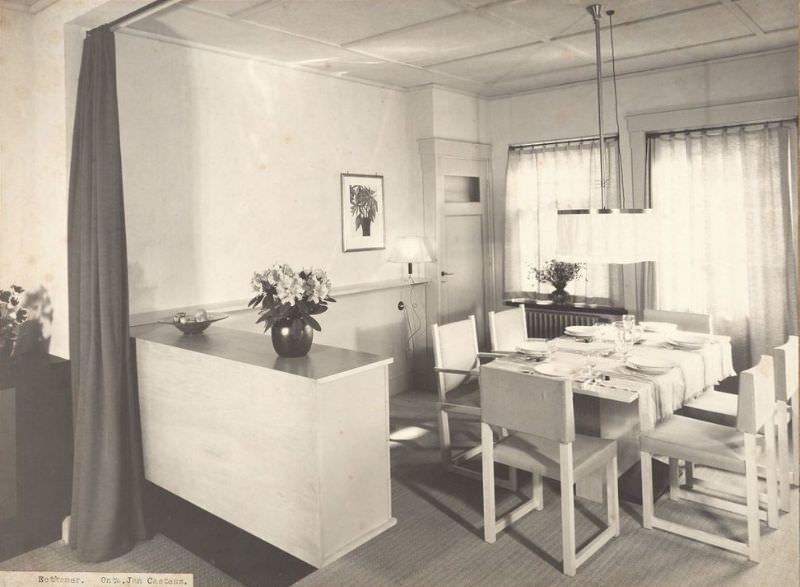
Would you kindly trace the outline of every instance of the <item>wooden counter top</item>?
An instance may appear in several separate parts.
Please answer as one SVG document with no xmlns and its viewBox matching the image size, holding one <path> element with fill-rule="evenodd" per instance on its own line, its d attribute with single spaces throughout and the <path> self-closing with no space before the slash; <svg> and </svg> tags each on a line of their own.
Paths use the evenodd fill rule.
<svg viewBox="0 0 800 587">
<path fill-rule="evenodd" d="M 213 325 L 203 333 L 192 335 L 185 335 L 170 324 L 148 324 L 130 328 L 130 333 L 133 338 L 174 347 L 190 351 L 257 366 L 321 382 L 331 381 L 347 374 L 351 374 L 378 365 L 387 365 L 393 362 L 393 358 L 384 358 L 372 354 L 319 344 L 314 344 L 306 357 L 296 358 L 279 357 L 274 351 L 269 335 L 260 334 L 225 328 L 219 325 Z"/>
</svg>

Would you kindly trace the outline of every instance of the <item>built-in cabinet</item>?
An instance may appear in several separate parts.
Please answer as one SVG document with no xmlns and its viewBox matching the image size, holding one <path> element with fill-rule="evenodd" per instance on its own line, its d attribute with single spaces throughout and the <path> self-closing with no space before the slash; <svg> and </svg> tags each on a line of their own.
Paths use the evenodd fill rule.
<svg viewBox="0 0 800 587">
<path fill-rule="evenodd" d="M 436 261 L 429 266 L 432 273 L 428 290 L 427 313 L 427 324 L 449 322 L 466 318 L 470 313 L 476 316 L 479 339 L 483 347 L 488 341 L 486 326 L 486 312 L 495 306 L 493 235 L 491 212 L 490 166 L 491 146 L 486 144 L 435 138 L 419 140 L 422 170 L 425 234 L 435 249 Z"/>
</svg>

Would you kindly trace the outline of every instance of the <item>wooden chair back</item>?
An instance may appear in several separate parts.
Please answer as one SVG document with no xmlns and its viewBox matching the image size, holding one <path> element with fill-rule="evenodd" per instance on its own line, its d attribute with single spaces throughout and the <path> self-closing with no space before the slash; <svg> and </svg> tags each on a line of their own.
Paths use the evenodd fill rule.
<svg viewBox="0 0 800 587">
<path fill-rule="evenodd" d="M 772 416 L 775 410 L 775 401 L 773 359 L 767 355 L 762 355 L 759 363 L 739 374 L 739 384 L 737 418 L 737 429 L 743 433 L 757 434 Z"/>
<path fill-rule="evenodd" d="M 776 400 L 788 403 L 797 396 L 798 390 L 800 365 L 799 348 L 798 341 L 800 340 L 798 336 L 792 335 L 788 337 L 787 342 L 773 350 L 773 356 L 775 376 L 775 390 Z"/>
<path fill-rule="evenodd" d="M 572 383 L 570 379 L 558 379 L 499 368 L 484 368 L 480 374 L 481 414 L 482 421 L 488 424 L 538 436 L 563 443 L 574 442 L 575 436 Z"/>
<path fill-rule="evenodd" d="M 478 348 L 476 324 L 474 315 L 470 315 L 467 319 L 442 325 L 432 324 L 432 333 L 434 357 L 434 366 L 438 368 L 463 370 L 468 371 L 478 367 Z M 470 376 L 466 374 L 451 374 L 439 373 L 437 378 L 441 395 L 445 394 L 465 382 Z"/>
<path fill-rule="evenodd" d="M 491 347 L 492 351 L 515 351 L 517 347 L 527 339 L 527 328 L 524 305 L 521 305 L 517 308 L 511 309 L 499 312 L 488 311 L 488 319 Z"/>
<path fill-rule="evenodd" d="M 710 315 L 685 312 L 679 312 L 660 310 L 645 308 L 643 312 L 643 320 L 647 321 L 670 322 L 678 325 L 679 329 L 691 332 L 706 333 L 710 334 L 713 333 L 713 323 Z"/>
</svg>

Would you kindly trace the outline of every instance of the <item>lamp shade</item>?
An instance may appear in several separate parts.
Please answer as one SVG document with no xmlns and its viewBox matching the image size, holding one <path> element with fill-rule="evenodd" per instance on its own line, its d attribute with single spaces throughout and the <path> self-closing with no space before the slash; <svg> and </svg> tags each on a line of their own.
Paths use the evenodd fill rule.
<svg viewBox="0 0 800 587">
<path fill-rule="evenodd" d="M 424 237 L 416 236 L 407 236 L 396 239 L 390 249 L 388 260 L 392 262 L 408 263 L 431 262 L 435 260 Z"/>
<path fill-rule="evenodd" d="M 557 217 L 557 233 L 556 256 L 559 260 L 609 264 L 623 264 L 655 260 L 655 216 L 651 208 L 640 209 L 599 209 L 559 210 Z"/>
</svg>

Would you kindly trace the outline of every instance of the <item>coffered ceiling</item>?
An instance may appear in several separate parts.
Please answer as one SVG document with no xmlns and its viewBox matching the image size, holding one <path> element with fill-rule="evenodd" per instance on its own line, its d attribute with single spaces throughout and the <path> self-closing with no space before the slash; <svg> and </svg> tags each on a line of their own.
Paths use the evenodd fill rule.
<svg viewBox="0 0 800 587">
<path fill-rule="evenodd" d="M 585 9 L 586 0 L 185 0 L 128 26 L 128 32 L 241 54 L 293 67 L 400 88 L 412 88 L 433 83 L 486 96 L 504 95 L 594 78 L 595 45 L 592 19 Z M 607 0 L 602 10 L 614 9 L 614 34 L 617 74 L 622 74 L 793 46 L 797 45 L 798 0 Z M 604 15 L 602 37 L 604 61 L 610 58 L 608 20 Z"/>
</svg>

